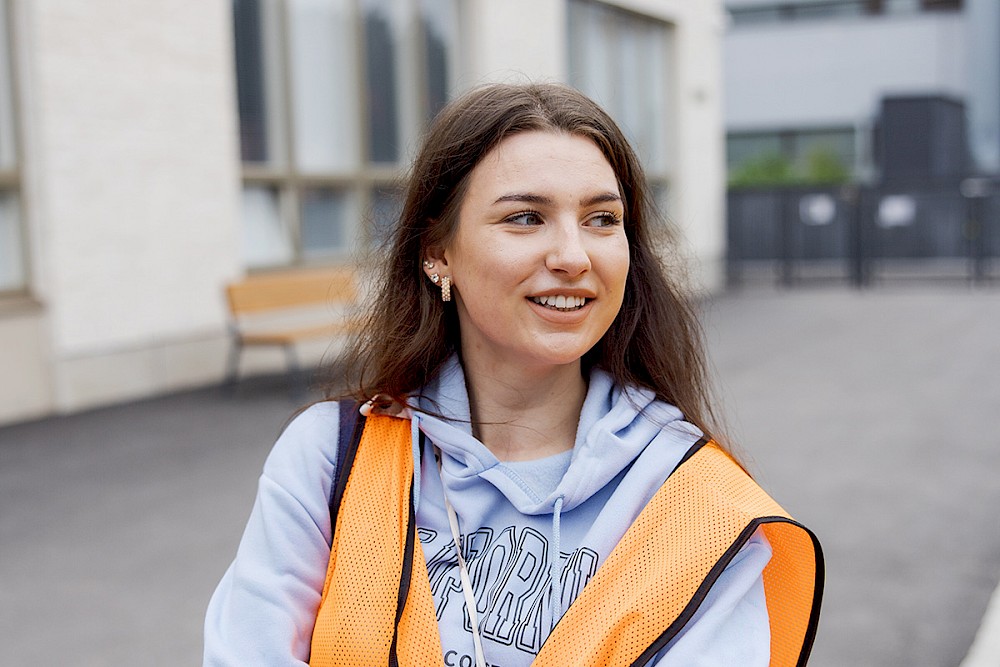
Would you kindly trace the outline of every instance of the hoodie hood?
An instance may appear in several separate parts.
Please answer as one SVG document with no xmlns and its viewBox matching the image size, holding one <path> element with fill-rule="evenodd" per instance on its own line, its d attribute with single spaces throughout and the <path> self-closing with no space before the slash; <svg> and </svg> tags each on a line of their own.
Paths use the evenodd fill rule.
<svg viewBox="0 0 1000 667">
<path fill-rule="evenodd" d="M 591 497 L 631 464 L 650 446 L 658 446 L 662 440 L 692 442 L 702 434 L 684 420 L 678 409 L 655 399 L 653 392 L 640 388 L 615 386 L 610 375 L 597 368 L 591 372 L 568 469 L 553 491 L 540 499 L 516 473 L 497 459 L 487 447 L 472 435 L 468 395 L 463 370 L 455 355 L 445 365 L 435 380 L 426 387 L 421 397 L 410 402 L 415 425 L 442 453 L 442 480 L 450 491 L 459 493 L 482 480 L 494 485 L 521 514 L 533 515 L 553 513 L 558 501 L 560 512 L 570 511 Z M 424 411 L 438 412 L 444 419 L 434 416 Z"/>
</svg>

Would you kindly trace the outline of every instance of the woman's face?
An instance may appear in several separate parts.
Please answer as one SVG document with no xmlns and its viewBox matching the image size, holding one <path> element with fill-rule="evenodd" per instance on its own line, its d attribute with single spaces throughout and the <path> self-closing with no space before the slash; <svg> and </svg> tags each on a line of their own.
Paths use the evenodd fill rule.
<svg viewBox="0 0 1000 667">
<path fill-rule="evenodd" d="M 533 131 L 510 136 L 486 155 L 470 173 L 467 191 L 460 206 L 458 227 L 452 242 L 434 259 L 436 266 L 427 272 L 451 276 L 461 332 L 462 351 L 465 364 L 481 369 L 511 364 L 534 368 L 575 363 L 600 340 L 620 311 L 629 267 L 629 247 L 622 223 L 624 208 L 615 173 L 595 143 L 583 136 L 545 131 Z"/>
</svg>

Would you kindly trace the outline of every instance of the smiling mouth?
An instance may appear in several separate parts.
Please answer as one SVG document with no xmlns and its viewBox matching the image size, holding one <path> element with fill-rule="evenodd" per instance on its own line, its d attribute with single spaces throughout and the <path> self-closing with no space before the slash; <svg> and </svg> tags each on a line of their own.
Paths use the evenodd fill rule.
<svg viewBox="0 0 1000 667">
<path fill-rule="evenodd" d="M 564 312 L 569 312 L 577 310 L 583 307 L 589 300 L 583 297 L 557 295 L 559 296 L 552 296 L 530 297 L 533 302 L 547 308 Z"/>
</svg>

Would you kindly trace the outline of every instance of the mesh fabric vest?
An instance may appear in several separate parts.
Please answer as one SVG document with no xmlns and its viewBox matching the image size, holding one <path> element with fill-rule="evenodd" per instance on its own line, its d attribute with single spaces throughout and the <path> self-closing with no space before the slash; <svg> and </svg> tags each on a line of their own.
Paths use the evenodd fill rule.
<svg viewBox="0 0 1000 667">
<path fill-rule="evenodd" d="M 794 521 L 715 443 L 699 441 L 659 489 L 550 634 L 532 664 L 539 667 L 644 665 L 687 624 L 723 570 L 755 531 L 761 527 L 774 551 L 763 575 L 771 632 L 771 666 L 805 665 L 817 626 L 823 581 L 823 564 L 819 543 L 810 531 Z M 411 495 L 413 466 L 409 421 L 374 415 L 359 423 L 345 456 L 331 508 L 334 521 L 333 546 L 312 640 L 311 666 L 364 665 L 443 666 L 443 656 L 424 556 L 416 541 Z"/>
</svg>

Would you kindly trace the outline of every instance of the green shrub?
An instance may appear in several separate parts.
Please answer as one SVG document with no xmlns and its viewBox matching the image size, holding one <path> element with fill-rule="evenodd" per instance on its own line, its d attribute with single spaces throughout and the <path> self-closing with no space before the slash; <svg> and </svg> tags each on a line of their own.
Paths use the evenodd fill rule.
<svg viewBox="0 0 1000 667">
<path fill-rule="evenodd" d="M 794 184 L 796 180 L 791 162 L 785 157 L 777 153 L 768 153 L 746 161 L 730 175 L 729 182 L 730 187 L 744 187 L 785 185 Z"/>
<path fill-rule="evenodd" d="M 809 184 L 832 184 L 837 185 L 847 183 L 850 179 L 850 171 L 833 151 L 823 146 L 817 146 L 806 155 L 806 179 Z"/>
<path fill-rule="evenodd" d="M 729 174 L 729 186 L 735 188 L 764 187 L 794 185 L 837 185 L 847 183 L 851 177 L 850 169 L 846 167 L 835 152 L 827 146 L 817 146 L 808 152 L 802 164 L 794 164 L 785 156 L 778 153 L 766 153 L 746 161 Z"/>
</svg>

